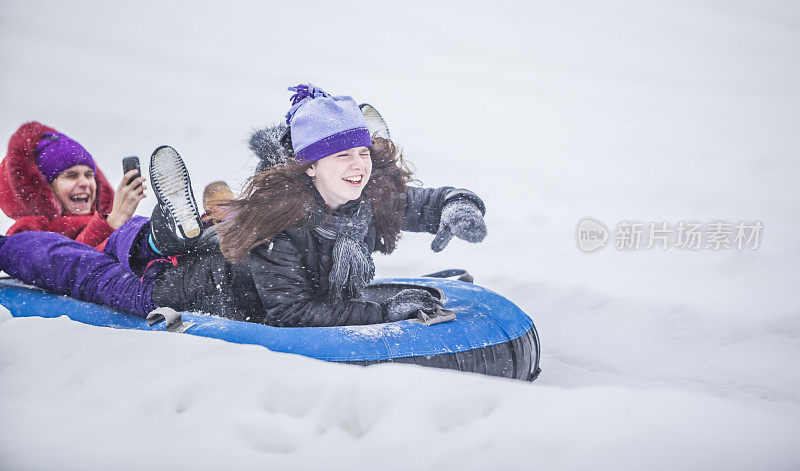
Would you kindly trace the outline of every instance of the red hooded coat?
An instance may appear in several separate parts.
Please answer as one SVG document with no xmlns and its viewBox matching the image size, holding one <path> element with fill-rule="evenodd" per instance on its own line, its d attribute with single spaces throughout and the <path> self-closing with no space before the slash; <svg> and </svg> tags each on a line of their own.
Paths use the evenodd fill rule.
<svg viewBox="0 0 800 471">
<path fill-rule="evenodd" d="M 77 215 L 63 214 L 63 207 L 45 178 L 36 165 L 35 148 L 45 132 L 58 132 L 53 129 L 37 122 L 29 122 L 24 124 L 14 133 L 9 142 L 7 155 L 0 164 L 0 208 L 9 217 L 15 220 L 15 224 L 8 230 L 7 235 L 25 231 L 48 231 L 60 233 L 79 242 L 95 247 L 102 246 L 113 230 L 104 219 L 113 208 L 114 190 L 98 167 L 95 177 L 97 187 L 93 214 L 85 215 Z"/>
</svg>

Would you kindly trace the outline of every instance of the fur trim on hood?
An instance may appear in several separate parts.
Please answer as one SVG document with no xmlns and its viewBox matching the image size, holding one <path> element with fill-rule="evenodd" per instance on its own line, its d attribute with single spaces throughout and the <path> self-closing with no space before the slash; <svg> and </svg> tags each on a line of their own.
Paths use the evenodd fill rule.
<svg viewBox="0 0 800 471">
<path fill-rule="evenodd" d="M 16 219 L 25 216 L 38 216 L 53 219 L 62 215 L 64 209 L 37 166 L 35 151 L 37 144 L 42 138 L 45 132 L 58 132 L 54 129 L 37 122 L 29 122 L 22 125 L 12 136 L 8 145 L 8 153 L 0 164 L 0 208 L 9 218 Z M 114 190 L 98 167 L 95 177 L 97 186 L 94 210 L 104 216 L 109 214 L 113 206 Z"/>
<path fill-rule="evenodd" d="M 281 137 L 286 132 L 287 126 L 283 124 L 276 125 L 253 131 L 249 140 L 249 147 L 256 155 L 260 161 L 256 169 L 256 173 L 260 173 L 274 166 L 286 163 L 287 159 L 292 156 L 291 151 L 287 150 L 281 143 Z"/>
</svg>

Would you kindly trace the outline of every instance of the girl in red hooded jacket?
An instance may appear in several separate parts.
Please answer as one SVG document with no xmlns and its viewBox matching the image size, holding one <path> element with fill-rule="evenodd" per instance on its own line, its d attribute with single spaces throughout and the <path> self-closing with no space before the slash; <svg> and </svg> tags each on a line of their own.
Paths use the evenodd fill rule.
<svg viewBox="0 0 800 471">
<path fill-rule="evenodd" d="M 88 152 L 77 142 L 49 127 L 37 122 L 30 122 L 22 125 L 10 139 L 6 156 L 0 164 L 0 207 L 7 216 L 15 220 L 15 224 L 8 230 L 7 236 L 24 231 L 47 231 L 60 233 L 79 242 L 101 249 L 112 232 L 132 217 L 144 195 L 144 178 L 140 176 L 127 183 L 136 170 L 126 173 L 115 192 Z"/>
</svg>

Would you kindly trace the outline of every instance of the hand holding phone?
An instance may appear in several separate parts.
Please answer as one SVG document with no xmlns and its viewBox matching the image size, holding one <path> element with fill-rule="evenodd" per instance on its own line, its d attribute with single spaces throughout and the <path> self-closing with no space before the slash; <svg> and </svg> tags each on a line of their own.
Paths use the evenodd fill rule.
<svg viewBox="0 0 800 471">
<path fill-rule="evenodd" d="M 133 216 L 141 200 L 146 197 L 144 193 L 145 187 L 144 182 L 145 178 L 141 178 L 141 171 L 138 157 L 134 156 L 123 158 L 123 178 L 114 193 L 114 199 L 112 209 L 106 218 L 106 222 L 114 229 L 118 228 Z M 134 188 L 131 184 L 139 178 L 139 182 Z"/>
<path fill-rule="evenodd" d="M 136 156 L 130 156 L 124 158 L 122 162 L 123 166 L 123 174 L 126 174 L 130 171 L 135 169 L 139 172 L 133 176 L 128 180 L 127 184 L 130 184 L 133 180 L 141 175 L 141 172 L 139 158 Z"/>
</svg>

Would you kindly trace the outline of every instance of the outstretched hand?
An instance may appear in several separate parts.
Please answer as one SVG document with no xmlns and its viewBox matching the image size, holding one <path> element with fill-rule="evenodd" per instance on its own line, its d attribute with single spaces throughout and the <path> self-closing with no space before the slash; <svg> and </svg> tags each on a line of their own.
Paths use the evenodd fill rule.
<svg viewBox="0 0 800 471">
<path fill-rule="evenodd" d="M 107 223 L 113 228 L 116 229 L 129 220 L 134 214 L 140 201 L 146 197 L 144 193 L 146 186 L 143 184 L 146 179 L 140 176 L 133 179 L 129 184 L 128 181 L 140 170 L 134 169 L 125 173 L 115 193 L 112 210 L 106 219 Z"/>
<path fill-rule="evenodd" d="M 446 203 L 443 208 L 440 220 L 440 227 L 433 240 L 430 248 L 435 252 L 439 252 L 445 248 L 454 236 L 467 241 L 475 243 L 480 242 L 486 237 L 487 231 L 483 215 L 478 207 L 473 203 L 464 199 L 458 199 Z"/>
</svg>

